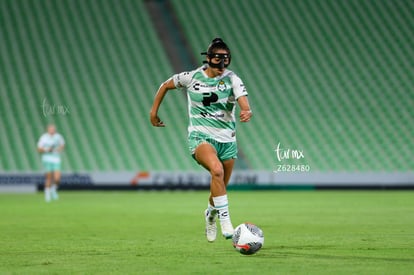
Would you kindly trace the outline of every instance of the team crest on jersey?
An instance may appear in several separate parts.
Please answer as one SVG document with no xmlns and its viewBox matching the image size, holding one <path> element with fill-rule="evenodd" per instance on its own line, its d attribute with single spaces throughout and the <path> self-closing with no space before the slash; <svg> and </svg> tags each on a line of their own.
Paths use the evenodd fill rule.
<svg viewBox="0 0 414 275">
<path fill-rule="evenodd" d="M 222 92 L 226 90 L 226 88 L 227 88 L 225 83 L 224 81 L 220 81 L 217 86 L 218 91 Z"/>
</svg>

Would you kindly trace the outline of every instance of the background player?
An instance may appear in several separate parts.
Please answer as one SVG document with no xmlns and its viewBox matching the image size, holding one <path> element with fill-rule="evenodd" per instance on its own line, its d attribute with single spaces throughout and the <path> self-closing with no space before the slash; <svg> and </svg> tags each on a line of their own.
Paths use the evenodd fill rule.
<svg viewBox="0 0 414 275">
<path fill-rule="evenodd" d="M 52 199 L 57 200 L 58 198 L 57 189 L 59 185 L 61 176 L 61 152 L 63 151 L 65 144 L 64 138 L 60 134 L 56 132 L 56 128 L 54 124 L 50 124 L 47 128 L 47 132 L 43 134 L 40 138 L 38 142 L 37 147 L 38 152 L 42 154 L 41 158 L 43 167 L 46 173 L 45 178 L 44 193 L 46 202 L 48 202 Z"/>
<path fill-rule="evenodd" d="M 190 151 L 194 159 L 209 171 L 211 176 L 210 193 L 208 207 L 205 212 L 207 240 L 211 242 L 215 240 L 217 231 L 216 220 L 217 215 L 220 222 L 222 234 L 227 239 L 232 237 L 234 231 L 230 217 L 226 187 L 230 179 L 237 153 L 236 135 L 235 106 L 237 101 L 240 108 L 240 122 L 248 122 L 252 115 L 247 97 L 247 92 L 241 79 L 233 72 L 227 69 L 231 61 L 231 51 L 221 38 L 216 38 L 211 43 L 205 53 L 207 64 L 192 71 L 176 74 L 162 84 L 157 91 L 150 114 L 150 119 L 153 126 L 164 127 L 165 125 L 158 116 L 158 109 L 166 93 L 170 90 L 180 88 L 187 92 L 189 116 L 188 138 Z"/>
</svg>

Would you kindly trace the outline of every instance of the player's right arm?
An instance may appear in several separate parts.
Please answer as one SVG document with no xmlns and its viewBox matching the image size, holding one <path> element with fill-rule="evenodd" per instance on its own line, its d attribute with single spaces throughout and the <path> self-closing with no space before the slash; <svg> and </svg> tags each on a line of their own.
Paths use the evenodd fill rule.
<svg viewBox="0 0 414 275">
<path fill-rule="evenodd" d="M 45 143 L 44 140 L 43 135 L 39 140 L 37 146 L 37 151 L 40 153 L 46 153 L 51 151 L 52 150 L 48 147 L 46 147 L 44 143 Z"/>
<path fill-rule="evenodd" d="M 43 153 L 50 152 L 50 149 L 42 147 L 38 147 L 37 149 L 39 153 Z"/>
<path fill-rule="evenodd" d="M 150 120 L 152 125 L 156 127 L 165 127 L 165 126 L 164 122 L 162 122 L 158 115 L 158 111 L 163 99 L 168 91 L 176 88 L 172 77 L 161 84 L 155 96 L 152 107 L 150 113 Z"/>
<path fill-rule="evenodd" d="M 155 96 L 154 100 L 153 105 L 150 112 L 150 120 L 152 125 L 156 127 L 165 127 L 165 125 L 158 116 L 158 110 L 166 93 L 170 90 L 178 88 L 185 88 L 191 83 L 193 75 L 197 70 L 189 72 L 182 72 L 174 75 L 170 78 L 161 84 Z"/>
</svg>

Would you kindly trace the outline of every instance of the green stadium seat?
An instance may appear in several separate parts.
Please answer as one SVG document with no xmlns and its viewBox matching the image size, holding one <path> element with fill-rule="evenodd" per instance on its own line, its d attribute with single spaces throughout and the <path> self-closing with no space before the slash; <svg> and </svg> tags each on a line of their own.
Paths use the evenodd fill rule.
<svg viewBox="0 0 414 275">
<path fill-rule="evenodd" d="M 194 55 L 202 61 L 200 54 L 214 37 L 221 36 L 232 49 L 233 58 L 231 68 L 245 81 L 255 116 L 250 123 L 238 125 L 238 137 L 244 168 L 273 171 L 277 164 L 307 164 L 315 171 L 413 171 L 414 122 L 414 54 L 413 1 L 386 1 L 355 0 L 345 1 L 273 1 L 235 0 L 219 1 L 169 0 Z M 126 0 L 103 0 L 99 1 L 69 0 L 20 1 L 0 0 L 0 128 L 3 132 L 0 136 L 0 171 L 37 171 L 41 169 L 36 143 L 47 123 L 54 122 L 68 142 L 63 164 L 64 171 L 132 171 L 155 170 L 194 170 L 201 169 L 189 156 L 186 141 L 187 129 L 187 107 L 185 95 L 179 91 L 170 91 L 160 110 L 160 117 L 168 124 L 164 129 L 153 128 L 149 122 L 149 111 L 155 93 L 161 82 L 171 76 L 174 72 L 147 12 L 144 1 Z M 305 159 L 278 161 L 275 150 L 279 141 L 285 149 L 304 150 Z M 68 108 L 68 114 L 44 114 L 44 103 L 50 106 Z"/>
</svg>

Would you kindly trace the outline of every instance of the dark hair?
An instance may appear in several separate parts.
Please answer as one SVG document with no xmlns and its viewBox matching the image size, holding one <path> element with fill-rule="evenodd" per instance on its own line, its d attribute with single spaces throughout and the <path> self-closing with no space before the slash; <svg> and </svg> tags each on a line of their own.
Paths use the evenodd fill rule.
<svg viewBox="0 0 414 275">
<path fill-rule="evenodd" d="M 211 43 L 209 45 L 206 54 L 209 55 L 213 54 L 215 50 L 219 49 L 223 49 L 226 50 L 230 55 L 230 50 L 226 43 L 220 38 L 214 38 Z"/>
<path fill-rule="evenodd" d="M 225 42 L 220 38 L 216 38 L 212 40 L 212 41 L 209 45 L 207 51 L 200 54 L 205 55 L 206 55 L 210 58 L 212 58 L 216 55 L 218 55 L 214 52 L 219 49 L 223 49 L 227 51 L 227 54 L 218 54 L 219 56 L 223 56 L 220 58 L 228 58 L 228 60 L 229 60 L 227 64 L 224 63 L 224 59 L 221 60 L 220 64 L 216 64 L 209 62 L 205 60 L 203 61 L 204 65 L 205 63 L 209 64 L 209 66 L 217 68 L 229 67 L 231 60 L 231 53 L 229 48 Z"/>
</svg>

